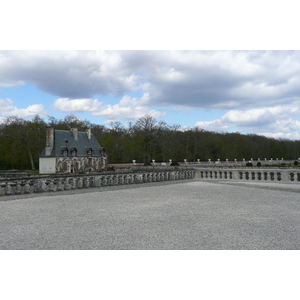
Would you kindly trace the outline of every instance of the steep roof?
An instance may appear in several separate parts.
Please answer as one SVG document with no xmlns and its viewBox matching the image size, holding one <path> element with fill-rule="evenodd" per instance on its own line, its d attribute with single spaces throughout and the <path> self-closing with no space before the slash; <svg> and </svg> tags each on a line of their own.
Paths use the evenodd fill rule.
<svg viewBox="0 0 300 300">
<path fill-rule="evenodd" d="M 87 156 L 87 153 L 90 148 L 93 150 L 92 156 L 104 156 L 101 152 L 105 149 L 100 145 L 92 133 L 90 140 L 87 133 L 78 131 L 78 140 L 75 139 L 72 131 L 60 130 L 54 130 L 54 146 L 50 156 L 63 156 L 63 151 L 66 147 L 71 152 L 75 147 L 77 151 L 77 157 Z M 45 147 L 39 157 L 50 157 L 45 155 Z M 71 154 L 68 155 L 71 156 Z"/>
</svg>

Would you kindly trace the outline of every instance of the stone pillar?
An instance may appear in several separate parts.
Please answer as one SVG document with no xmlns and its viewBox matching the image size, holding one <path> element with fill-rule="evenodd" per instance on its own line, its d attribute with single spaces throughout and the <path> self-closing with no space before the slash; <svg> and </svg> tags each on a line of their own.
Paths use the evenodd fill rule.
<svg viewBox="0 0 300 300">
<path fill-rule="evenodd" d="M 102 180 L 102 186 L 107 186 L 108 184 L 108 180 L 107 176 L 104 176 Z"/>
<path fill-rule="evenodd" d="M 64 190 L 64 187 L 62 182 L 62 178 L 58 178 L 57 181 L 57 190 L 60 191 Z"/>
<path fill-rule="evenodd" d="M 66 190 L 70 190 L 71 188 L 70 180 L 71 179 L 67 178 L 65 180 L 65 188 Z"/>
<path fill-rule="evenodd" d="M 12 190 L 11 183 L 10 182 L 6 182 L 5 196 L 6 195 L 12 195 Z"/>
<path fill-rule="evenodd" d="M 165 175 L 165 180 L 169 180 L 170 176 L 170 172 L 166 172 Z"/>
<path fill-rule="evenodd" d="M 248 180 L 249 180 L 249 172 L 245 172 L 245 179 Z"/>
<path fill-rule="evenodd" d="M 54 180 L 53 179 L 49 179 L 48 182 L 48 189 L 50 192 L 54 191 Z"/>
<path fill-rule="evenodd" d="M 6 184 L 7 183 L 3 182 L 1 183 L 0 184 L 0 196 L 4 196 L 6 192 Z"/>
<path fill-rule="evenodd" d="M 114 175 L 113 184 L 115 185 L 119 185 L 119 179 L 117 174 L 115 177 Z"/>
<path fill-rule="evenodd" d="M 262 180 L 262 172 L 258 171 L 260 172 L 257 172 L 256 176 L 257 174 L 257 180 Z"/>
<path fill-rule="evenodd" d="M 153 173 L 152 178 L 153 182 L 159 181 L 157 179 L 157 175 L 160 173 Z"/>
<path fill-rule="evenodd" d="M 30 185 L 29 181 L 26 181 L 24 187 L 24 193 L 26 194 L 30 193 Z"/>
<path fill-rule="evenodd" d="M 112 176 L 108 176 L 108 185 L 111 186 L 115 183 L 114 182 Z"/>
<path fill-rule="evenodd" d="M 128 175 L 124 175 L 124 184 L 128 184 Z"/>
<path fill-rule="evenodd" d="M 23 194 L 23 186 L 24 186 L 21 181 L 17 181 L 16 184 L 16 194 Z"/>
<path fill-rule="evenodd" d="M 79 189 L 83 188 L 83 179 L 81 176 L 78 180 L 78 181 L 77 185 Z"/>
<path fill-rule="evenodd" d="M 100 187 L 101 185 L 101 176 L 95 176 L 94 181 L 94 183 L 95 187 Z"/>
<path fill-rule="evenodd" d="M 281 172 L 276 172 L 276 181 L 282 181 Z"/>
</svg>

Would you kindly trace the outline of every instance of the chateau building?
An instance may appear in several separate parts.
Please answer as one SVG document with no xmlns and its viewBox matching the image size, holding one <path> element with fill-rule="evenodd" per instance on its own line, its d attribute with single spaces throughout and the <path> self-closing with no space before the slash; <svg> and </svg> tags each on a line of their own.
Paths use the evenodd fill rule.
<svg viewBox="0 0 300 300">
<path fill-rule="evenodd" d="M 73 128 L 69 131 L 63 130 L 54 130 L 54 128 L 47 128 L 46 133 L 46 146 L 41 153 L 39 159 L 39 174 L 64 173 L 86 173 L 92 171 L 102 171 L 107 165 L 107 156 L 103 147 L 102 148 L 90 130 L 92 129 L 87 129 L 85 133 Z"/>
</svg>

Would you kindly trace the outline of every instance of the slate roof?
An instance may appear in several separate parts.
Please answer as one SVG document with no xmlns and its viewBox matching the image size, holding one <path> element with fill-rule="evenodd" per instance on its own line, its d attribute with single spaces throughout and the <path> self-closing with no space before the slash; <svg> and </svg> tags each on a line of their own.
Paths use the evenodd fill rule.
<svg viewBox="0 0 300 300">
<path fill-rule="evenodd" d="M 45 156 L 45 147 L 39 157 L 63 157 L 63 151 L 66 147 L 69 152 L 68 156 L 72 156 L 71 152 L 75 147 L 77 151 L 77 157 L 85 157 L 89 155 L 87 153 L 90 148 L 93 150 L 92 154 L 93 157 L 99 156 L 103 156 L 102 151 L 106 149 L 102 148 L 96 139 L 92 133 L 90 141 L 86 132 L 82 132 L 78 131 L 78 140 L 74 140 L 74 136 L 72 131 L 58 130 L 54 130 L 54 146 L 50 156 Z M 106 154 L 103 155 L 106 156 Z"/>
</svg>

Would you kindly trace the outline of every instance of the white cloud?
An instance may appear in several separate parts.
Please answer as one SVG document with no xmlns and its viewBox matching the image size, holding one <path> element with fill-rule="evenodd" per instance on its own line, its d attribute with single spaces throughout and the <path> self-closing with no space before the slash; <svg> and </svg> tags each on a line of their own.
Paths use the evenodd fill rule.
<svg viewBox="0 0 300 300">
<path fill-rule="evenodd" d="M 110 120 L 114 120 L 118 118 L 125 120 L 140 118 L 146 115 L 150 115 L 157 119 L 161 117 L 166 114 L 160 111 L 152 110 L 146 106 L 142 105 L 146 102 L 145 97 L 139 98 L 141 99 L 133 98 L 128 96 L 124 96 L 118 104 L 112 105 L 105 105 L 101 102 L 96 99 L 75 99 L 71 100 L 67 98 L 62 98 L 55 100 L 54 104 L 52 105 L 53 109 L 58 110 L 65 112 L 90 112 L 94 116 L 100 116 Z"/>
<path fill-rule="evenodd" d="M 141 87 L 149 94 L 149 98 L 152 104 L 161 105 L 179 105 L 187 107 L 228 109 L 229 108 L 248 108 L 254 105 L 259 106 L 283 104 L 290 103 L 291 99 L 295 100 L 300 99 L 300 79 L 299 75 L 300 67 L 299 52 L 263 51 L 183 51 L 174 52 L 162 51 L 157 55 L 152 57 L 152 62 L 148 64 L 147 79 L 148 83 Z"/>
<path fill-rule="evenodd" d="M 277 139 L 283 139 L 296 140 L 300 140 L 300 132 L 292 132 L 288 133 L 284 132 L 278 132 L 274 133 L 270 132 L 261 132 L 260 135 L 261 135 L 272 138 Z"/>
<path fill-rule="evenodd" d="M 232 126 L 235 126 L 239 131 L 247 133 L 258 133 L 267 136 L 277 138 L 286 138 L 290 139 L 297 138 L 300 133 L 300 121 L 296 120 L 296 117 L 300 116 L 300 110 L 299 106 L 294 104 L 295 105 L 283 106 L 268 107 L 246 110 L 232 110 L 224 114 L 221 118 L 206 122 L 198 122 L 194 125 L 210 131 L 224 131 L 228 129 Z"/>
<path fill-rule="evenodd" d="M 158 118 L 164 115 L 163 111 L 150 108 L 154 106 L 169 106 L 178 111 L 192 109 L 220 109 L 228 112 L 218 119 L 204 122 L 200 121 L 195 124 L 207 130 L 226 131 L 233 127 L 245 132 L 264 132 L 285 134 L 299 130 L 299 122 L 295 118 L 299 116 L 300 92 L 300 51 L 0 51 L 0 87 L 22 86 L 27 83 L 34 85 L 39 89 L 48 92 L 58 98 L 53 104 L 53 108 L 65 112 L 88 112 L 94 116 L 101 116 L 110 120 L 118 118 L 126 120 L 135 119 L 148 114 Z M 36 104 L 21 109 L 8 102 L 2 108 L 2 117 L 8 113 L 29 116 L 36 112 L 43 113 L 43 106 Z M 105 101 L 107 95 L 120 99 L 120 103 L 114 104 Z M 144 93 L 140 99 L 125 96 L 136 91 Z"/>
<path fill-rule="evenodd" d="M 51 94 L 67 98 L 90 98 L 96 94 L 122 96 L 126 93 L 134 91 L 139 78 L 132 69 L 126 67 L 122 57 L 118 52 L 90 51 L 0 51 L 0 83 L 8 85 L 18 85 L 23 82 L 34 84 L 38 88 Z"/>
<path fill-rule="evenodd" d="M 209 131 L 217 131 L 215 132 L 226 131 L 228 128 L 229 130 L 230 125 L 228 123 L 224 123 L 222 120 L 218 119 L 211 121 L 200 121 L 196 122 L 195 127 L 199 127 L 202 129 Z"/>
<path fill-rule="evenodd" d="M 34 104 L 29 106 L 25 108 L 17 108 L 17 107 L 13 105 L 13 101 L 10 99 L 0 99 L 0 116 L 5 117 L 13 116 L 17 116 L 24 119 L 31 118 L 37 115 L 39 115 L 44 118 L 47 114 L 42 104 Z"/>
<path fill-rule="evenodd" d="M 52 106 L 53 110 L 59 110 L 63 112 L 94 112 L 100 110 L 102 106 L 102 102 L 100 102 L 96 99 L 75 99 L 71 100 L 67 98 L 60 98 L 56 100 L 55 100 Z"/>
<path fill-rule="evenodd" d="M 271 124 L 279 120 L 290 120 L 290 117 L 300 115 L 300 108 L 296 105 L 289 105 L 285 106 L 280 106 L 259 108 L 247 110 L 232 110 L 228 112 L 223 116 L 221 118 L 220 122 L 233 123 L 239 126 L 248 126 L 258 127 L 258 126 Z"/>
<path fill-rule="evenodd" d="M 38 88 L 60 98 L 79 99 L 89 99 L 99 95 L 113 95 L 120 98 L 129 93 L 141 89 L 147 97 L 148 105 L 156 106 L 160 105 L 179 106 L 199 108 L 240 109 L 246 109 L 255 106 L 261 107 L 267 105 L 272 106 L 287 104 L 300 98 L 300 51 L 0 51 L 0 83 L 4 86 L 20 85 L 26 83 L 34 84 Z"/>
</svg>

